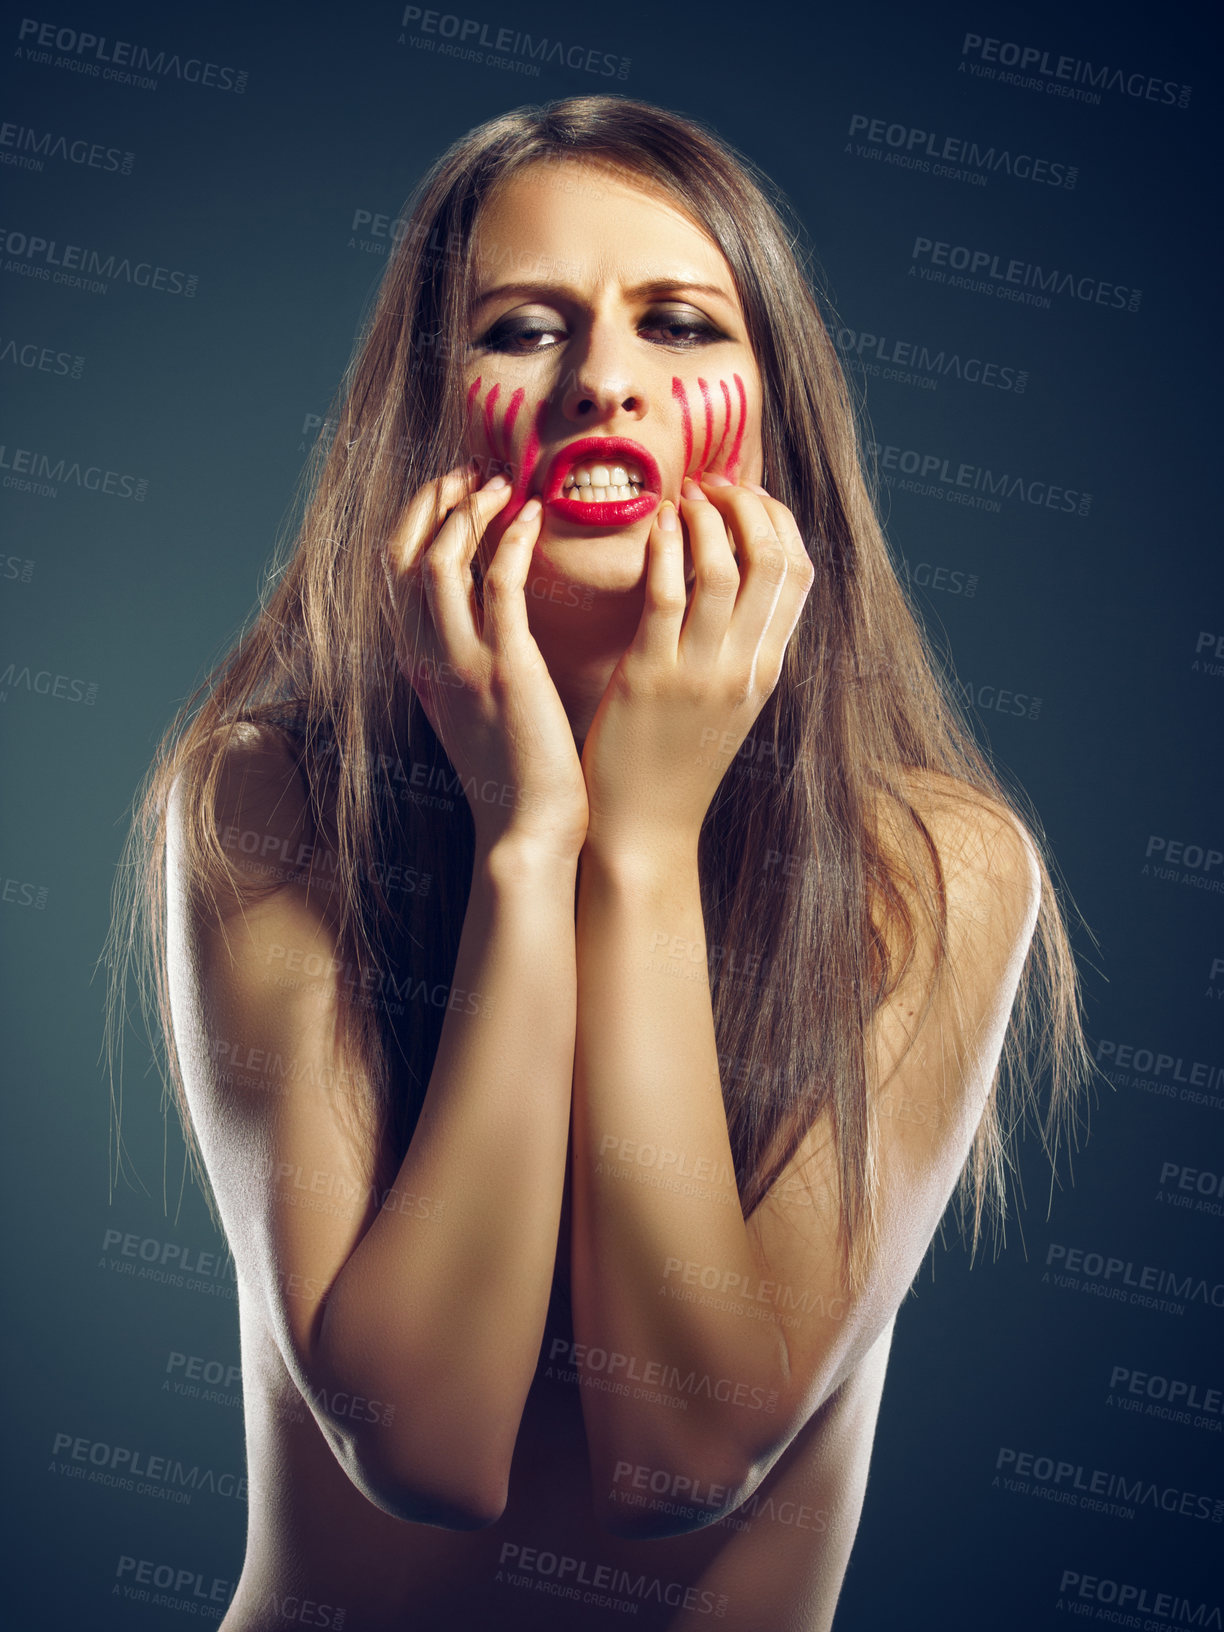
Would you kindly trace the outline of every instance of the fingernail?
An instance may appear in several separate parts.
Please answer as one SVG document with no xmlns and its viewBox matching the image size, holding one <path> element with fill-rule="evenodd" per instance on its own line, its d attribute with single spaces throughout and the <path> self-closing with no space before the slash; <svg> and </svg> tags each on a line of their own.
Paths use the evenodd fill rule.
<svg viewBox="0 0 1224 1632">
<path fill-rule="evenodd" d="M 746 489 L 761 496 L 770 496 L 765 488 L 754 483 L 746 482 L 739 484 Z"/>
<path fill-rule="evenodd" d="M 541 500 L 534 497 L 526 500 L 519 513 L 519 519 L 534 520 L 542 510 Z"/>
<path fill-rule="evenodd" d="M 661 532 L 674 533 L 678 531 L 678 520 L 675 508 L 670 502 L 664 501 L 660 507 L 658 515 L 658 525 Z"/>
<path fill-rule="evenodd" d="M 682 495 L 691 500 L 699 500 L 703 502 L 708 502 L 698 483 L 691 477 L 686 477 L 682 486 Z"/>
<path fill-rule="evenodd" d="M 719 473 L 712 472 L 706 473 L 703 477 L 704 483 L 717 487 L 729 487 L 734 485 L 726 476 Z"/>
<path fill-rule="evenodd" d="M 505 475 L 499 473 L 490 478 L 485 484 L 485 491 L 495 491 L 508 487 L 510 484 Z"/>
</svg>

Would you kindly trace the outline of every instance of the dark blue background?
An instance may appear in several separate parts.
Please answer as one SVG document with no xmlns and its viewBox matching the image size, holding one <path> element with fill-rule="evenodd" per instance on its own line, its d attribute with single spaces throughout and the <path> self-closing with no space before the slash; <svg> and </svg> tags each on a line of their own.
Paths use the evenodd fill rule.
<svg viewBox="0 0 1224 1632">
<path fill-rule="evenodd" d="M 134 153 L 130 176 L 47 156 L 40 170 L 4 162 L 6 246 L 35 234 L 194 274 L 194 298 L 114 282 L 100 295 L 21 275 L 28 255 L 0 253 L 3 478 L 19 447 L 145 479 L 143 501 L 60 484 L 55 498 L 5 485 L 0 702 L 9 771 L 0 855 L 8 1077 L 4 1153 L 13 1557 L 4 1600 L 23 1629 L 179 1625 L 184 1614 L 127 1604 L 112 1593 L 123 1554 L 234 1580 L 244 1547 L 242 1501 L 200 1491 L 181 1507 L 67 1477 L 52 1450 L 60 1433 L 241 1474 L 241 1410 L 164 1389 L 171 1352 L 237 1361 L 233 1299 L 122 1273 L 112 1230 L 205 1255 L 221 1250 L 171 1124 L 164 1152 L 159 1086 L 135 1033 L 123 1075 L 123 1134 L 135 1176 L 109 1195 L 100 954 L 129 802 L 167 720 L 243 625 L 293 503 L 315 416 L 325 415 L 390 241 L 353 227 L 359 210 L 394 217 L 421 172 L 448 142 L 501 109 L 581 92 L 620 91 L 710 122 L 784 188 L 819 249 L 823 279 L 845 329 L 1028 372 L 1023 394 L 936 374 L 936 389 L 860 373 L 875 441 L 1093 495 L 1085 517 L 1008 499 L 993 513 L 882 485 L 882 504 L 901 571 L 954 588 L 913 585 L 916 605 L 975 702 L 983 738 L 1040 811 L 1070 894 L 1099 943 L 1080 930 L 1091 1040 L 1104 1065 L 1126 1044 L 1212 1069 L 1200 1100 L 1132 1082 L 1100 1083 L 1088 1141 L 1053 1197 L 1039 1150 L 1021 1158 L 1028 1203 L 997 1262 L 937 1246 L 899 1318 L 862 1526 L 837 1618 L 838 1632 L 932 1625 L 949 1632 L 1067 1626 L 1066 1570 L 1217 1605 L 1224 1496 L 1220 1400 L 1200 1428 L 1108 1404 L 1116 1366 L 1218 1389 L 1224 1310 L 1221 1197 L 1160 1182 L 1165 1164 L 1224 1175 L 1222 866 L 1201 853 L 1224 850 L 1219 774 L 1224 618 L 1218 562 L 1218 52 L 1175 14 L 968 4 L 837 8 L 574 7 L 472 0 L 472 17 L 628 59 L 625 79 L 552 66 L 532 77 L 412 47 L 395 3 L 243 7 L 233 1 L 204 8 L 72 4 L 38 18 L 247 71 L 243 94 L 163 76 L 147 90 L 19 56 L 19 20 L 8 24 L 1 122 Z M 908 276 L 919 236 L 1142 289 L 1135 313 L 1056 296 L 1047 311 Z M 856 155 L 856 114 L 1079 167 L 1075 190 L 994 174 L 980 187 Z M 969 32 L 1193 87 L 1186 108 L 1103 89 L 1095 106 L 961 72 Z M 1130 1520 L 1054 1503 L 993 1482 L 1001 1449 L 1031 1452 L 1211 1498 L 1207 1521 L 1141 1504 Z M 1051 1244 L 1157 1267 L 1206 1286 L 1179 1315 L 1056 1284 L 1046 1271 Z M 1199 846 L 1201 865 L 1144 873 L 1152 840 Z M 85 359 L 80 378 L 13 360 L 29 346 Z M 35 674 L 64 675 L 60 696 L 35 690 Z"/>
</svg>

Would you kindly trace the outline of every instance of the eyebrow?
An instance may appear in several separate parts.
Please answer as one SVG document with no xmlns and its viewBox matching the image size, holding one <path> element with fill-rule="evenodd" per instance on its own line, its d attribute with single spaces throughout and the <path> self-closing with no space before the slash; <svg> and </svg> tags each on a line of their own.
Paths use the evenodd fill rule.
<svg viewBox="0 0 1224 1632">
<path fill-rule="evenodd" d="M 628 299 L 656 298 L 666 293 L 695 293 L 713 295 L 734 308 L 735 300 L 725 287 L 682 279 L 657 278 L 626 288 L 623 292 Z M 572 300 L 576 294 L 569 286 L 557 284 L 522 282 L 502 284 L 477 292 L 472 299 L 472 311 L 495 299 L 513 295 L 539 299 L 554 296 Z"/>
</svg>

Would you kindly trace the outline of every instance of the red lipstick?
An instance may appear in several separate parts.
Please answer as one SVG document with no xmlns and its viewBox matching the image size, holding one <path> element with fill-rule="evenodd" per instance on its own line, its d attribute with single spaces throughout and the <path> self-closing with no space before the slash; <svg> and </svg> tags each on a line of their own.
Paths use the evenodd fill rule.
<svg viewBox="0 0 1224 1632">
<path fill-rule="evenodd" d="M 661 479 L 656 461 L 644 447 L 628 439 L 591 437 L 569 444 L 555 455 L 549 467 L 542 496 L 546 509 L 567 520 L 594 527 L 613 528 L 631 524 L 649 516 L 660 502 Z M 563 497 L 565 479 L 575 466 L 596 463 L 632 464 L 640 471 L 643 479 L 642 492 L 629 500 L 585 501 Z"/>
</svg>

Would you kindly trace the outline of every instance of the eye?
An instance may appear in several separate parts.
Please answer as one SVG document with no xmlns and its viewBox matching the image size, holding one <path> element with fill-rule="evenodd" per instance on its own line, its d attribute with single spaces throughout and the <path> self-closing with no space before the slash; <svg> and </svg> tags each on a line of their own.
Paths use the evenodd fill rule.
<svg viewBox="0 0 1224 1632">
<path fill-rule="evenodd" d="M 476 344 L 485 350 L 514 355 L 527 355 L 547 349 L 558 343 L 565 333 L 564 328 L 539 318 L 506 318 L 495 324 Z"/>
<path fill-rule="evenodd" d="M 654 311 L 646 315 L 639 326 L 639 333 L 656 334 L 669 349 L 682 350 L 692 349 L 728 338 L 723 331 L 700 313 L 690 308 L 668 308 Z"/>
</svg>

